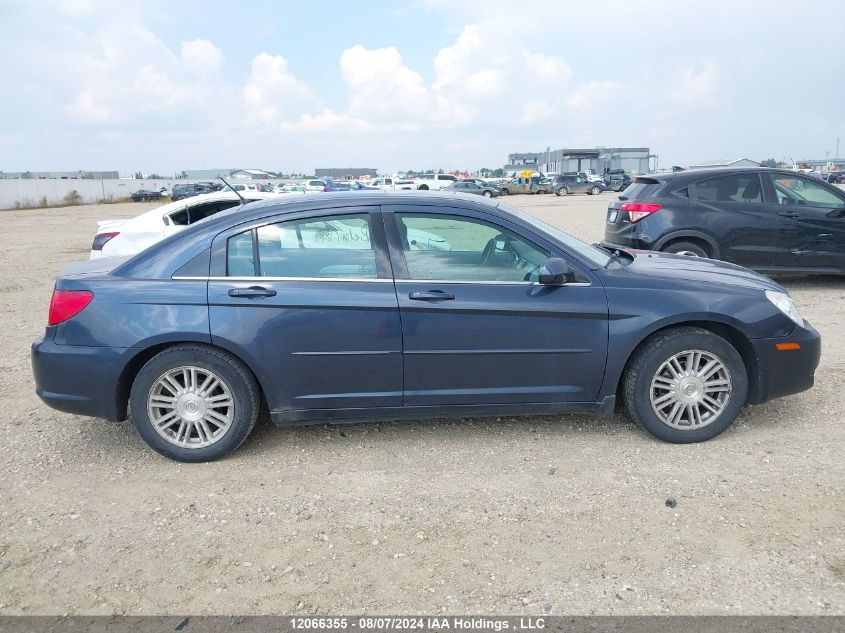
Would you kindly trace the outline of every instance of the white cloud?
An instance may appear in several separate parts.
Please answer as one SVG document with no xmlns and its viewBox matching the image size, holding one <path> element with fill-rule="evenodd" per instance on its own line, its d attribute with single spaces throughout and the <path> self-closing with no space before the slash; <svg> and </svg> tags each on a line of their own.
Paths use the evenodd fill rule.
<svg viewBox="0 0 845 633">
<path fill-rule="evenodd" d="M 526 72 L 534 74 L 544 80 L 552 82 L 565 82 L 569 80 L 573 73 L 572 69 L 561 56 L 549 55 L 523 50 L 524 68 Z"/>
<path fill-rule="evenodd" d="M 719 88 L 718 73 L 714 67 L 709 66 L 698 68 L 686 68 L 681 72 L 677 87 L 673 93 L 673 98 L 679 103 L 690 106 L 710 106 L 716 104 Z"/>
<path fill-rule="evenodd" d="M 261 53 L 252 58 L 251 71 L 242 92 L 243 102 L 248 120 L 264 124 L 278 124 L 295 119 L 319 104 L 318 100 L 309 87 L 297 78 L 289 69 L 287 61 L 283 56 Z"/>
<path fill-rule="evenodd" d="M 208 74 L 217 70 L 223 65 L 224 59 L 222 52 L 214 44 L 207 40 L 203 39 L 196 39 L 191 41 L 182 43 L 180 56 L 183 65 L 187 70 L 202 74 Z"/>
<path fill-rule="evenodd" d="M 520 121 L 523 125 L 532 125 L 543 122 L 550 118 L 553 113 L 553 108 L 545 101 L 538 101 L 527 104 L 523 110 Z"/>
<path fill-rule="evenodd" d="M 577 110 L 584 110 L 592 108 L 599 104 L 605 104 L 612 103 L 612 100 L 621 92 L 621 85 L 615 81 L 600 81 L 594 80 L 577 85 L 567 98 L 567 102 L 569 106 Z"/>
<path fill-rule="evenodd" d="M 350 91 L 349 102 L 349 112 L 352 116 L 365 118 L 374 122 L 402 120 L 412 116 L 417 119 L 426 117 L 431 108 L 431 97 L 421 75 L 404 64 L 400 52 L 394 47 L 369 50 L 359 44 L 343 51 L 339 61 L 342 75 Z"/>
<path fill-rule="evenodd" d="M 89 13 L 93 10 L 93 2 L 90 0 L 55 0 L 55 6 L 58 12 L 71 16 L 82 16 Z"/>
<path fill-rule="evenodd" d="M 88 90 L 83 90 L 78 96 L 75 102 L 66 106 L 66 110 L 71 117 L 78 121 L 86 123 L 101 123 L 107 120 L 110 114 L 109 109 L 97 102 L 97 98 Z"/>
</svg>

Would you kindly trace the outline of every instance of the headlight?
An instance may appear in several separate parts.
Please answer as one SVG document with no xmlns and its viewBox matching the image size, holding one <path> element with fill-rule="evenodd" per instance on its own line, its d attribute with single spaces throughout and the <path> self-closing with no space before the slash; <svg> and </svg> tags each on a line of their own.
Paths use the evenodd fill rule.
<svg viewBox="0 0 845 633">
<path fill-rule="evenodd" d="M 800 314 L 791 297 L 785 293 L 766 289 L 765 294 L 766 298 L 782 312 L 800 326 L 804 326 L 804 321 Z"/>
</svg>

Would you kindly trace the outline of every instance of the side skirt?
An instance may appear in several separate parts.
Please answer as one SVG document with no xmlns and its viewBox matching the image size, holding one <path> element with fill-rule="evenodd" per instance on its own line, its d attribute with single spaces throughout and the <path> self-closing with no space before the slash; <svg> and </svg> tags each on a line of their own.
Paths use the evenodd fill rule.
<svg viewBox="0 0 845 633">
<path fill-rule="evenodd" d="M 278 426 L 294 426 L 316 424 L 344 424 L 362 422 L 412 420 L 439 418 L 481 417 L 505 415 L 512 416 L 569 414 L 576 413 L 599 413 L 601 417 L 612 415 L 616 396 L 609 396 L 600 402 L 500 404 L 476 405 L 447 405 L 398 407 L 294 410 L 270 412 L 272 422 Z"/>
</svg>

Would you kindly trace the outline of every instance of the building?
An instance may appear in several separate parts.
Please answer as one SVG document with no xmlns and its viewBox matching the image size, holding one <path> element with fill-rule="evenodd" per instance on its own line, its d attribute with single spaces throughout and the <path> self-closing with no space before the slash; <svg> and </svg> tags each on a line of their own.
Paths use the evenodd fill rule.
<svg viewBox="0 0 845 633">
<path fill-rule="evenodd" d="M 365 168 L 317 168 L 314 175 L 318 178 L 351 179 L 356 179 L 364 177 L 376 177 L 378 173 L 377 169 Z"/>
<path fill-rule="evenodd" d="M 760 163 L 746 158 L 740 158 L 732 160 L 708 161 L 693 165 L 689 165 L 689 169 L 725 168 L 744 167 L 760 167 Z"/>
<path fill-rule="evenodd" d="M 508 162 L 504 167 L 504 172 L 509 173 L 514 172 L 514 173 L 528 169 L 532 169 L 536 170 L 539 165 L 541 153 L 529 152 L 531 153 L 514 153 L 508 155 Z"/>
<path fill-rule="evenodd" d="M 234 170 L 229 174 L 231 178 L 245 180 L 266 180 L 280 177 L 276 173 L 257 169 L 237 169 L 239 170 Z"/>
<path fill-rule="evenodd" d="M 629 173 L 647 173 L 656 169 L 656 164 L 652 168 L 651 159 L 657 159 L 647 147 L 632 148 L 595 147 L 597 148 L 566 148 L 541 152 L 508 154 L 508 162 L 504 167 L 505 173 L 514 174 L 526 169 L 530 169 L 547 174 L 557 174 L 590 170 L 599 174 L 612 169 L 621 169 Z"/>
<path fill-rule="evenodd" d="M 0 172 L 0 179 L 84 179 L 88 180 L 101 179 L 118 179 L 119 175 L 118 171 L 92 171 L 78 170 L 80 171 L 60 172 L 32 172 L 28 171 L 20 172 Z"/>
<path fill-rule="evenodd" d="M 191 180 L 215 180 L 220 177 L 229 178 L 233 172 L 238 170 L 227 168 L 225 169 L 221 168 L 219 169 L 182 170 L 184 171 L 176 172 L 183 178 Z"/>
</svg>

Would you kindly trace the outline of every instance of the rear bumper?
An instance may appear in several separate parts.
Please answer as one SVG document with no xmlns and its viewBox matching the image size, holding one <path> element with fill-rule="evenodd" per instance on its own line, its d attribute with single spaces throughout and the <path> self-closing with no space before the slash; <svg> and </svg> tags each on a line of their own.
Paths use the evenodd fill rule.
<svg viewBox="0 0 845 633">
<path fill-rule="evenodd" d="M 31 349 L 31 359 L 37 394 L 46 405 L 58 410 L 79 415 L 103 418 L 115 421 L 125 418 L 125 412 L 118 405 L 117 389 L 119 376 L 125 364 L 125 356 L 130 350 L 102 347 L 91 347 L 56 345 L 49 336 L 34 340 Z"/>
<path fill-rule="evenodd" d="M 819 363 L 821 351 L 821 336 L 806 320 L 803 327 L 797 327 L 791 335 L 783 338 L 763 339 L 752 340 L 758 360 L 758 385 L 757 396 L 751 404 L 757 404 L 773 399 L 805 391 L 813 387 L 814 381 L 814 373 Z M 776 346 L 785 343 L 798 343 L 800 349 L 778 350 Z"/>
</svg>

